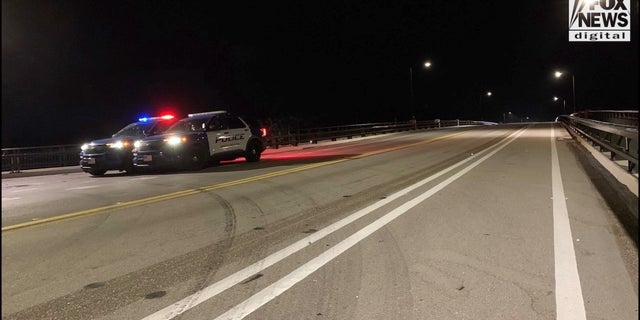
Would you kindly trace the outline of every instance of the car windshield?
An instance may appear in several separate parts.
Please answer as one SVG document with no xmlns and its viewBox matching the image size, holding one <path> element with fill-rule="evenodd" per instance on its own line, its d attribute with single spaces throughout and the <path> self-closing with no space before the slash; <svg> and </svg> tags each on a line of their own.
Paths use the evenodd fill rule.
<svg viewBox="0 0 640 320">
<path fill-rule="evenodd" d="M 179 121 L 170 127 L 166 132 L 191 132 L 202 131 L 206 126 L 207 121 L 208 122 L 209 118 L 187 118 Z"/>
<path fill-rule="evenodd" d="M 114 137 L 118 137 L 131 136 L 140 137 L 145 135 L 145 133 L 149 132 L 155 123 L 153 122 L 135 122 L 137 123 L 132 123 L 126 126 L 112 136 Z"/>
</svg>

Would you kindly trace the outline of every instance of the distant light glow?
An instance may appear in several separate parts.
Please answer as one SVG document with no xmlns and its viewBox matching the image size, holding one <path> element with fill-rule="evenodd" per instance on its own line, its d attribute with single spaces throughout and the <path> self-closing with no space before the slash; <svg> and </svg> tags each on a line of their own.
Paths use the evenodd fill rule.
<svg viewBox="0 0 640 320">
<path fill-rule="evenodd" d="M 554 74 L 556 78 L 560 78 L 563 74 L 563 73 L 559 71 L 555 71 L 555 72 Z"/>
<path fill-rule="evenodd" d="M 424 64 L 424 65 L 426 68 L 430 68 L 432 64 L 430 61 L 426 61 Z"/>
<path fill-rule="evenodd" d="M 558 97 L 554 96 L 553 99 L 554 101 L 558 101 L 560 99 Z"/>
<path fill-rule="evenodd" d="M 490 91 L 489 91 L 485 94 L 489 97 L 492 96 L 492 92 Z"/>
</svg>

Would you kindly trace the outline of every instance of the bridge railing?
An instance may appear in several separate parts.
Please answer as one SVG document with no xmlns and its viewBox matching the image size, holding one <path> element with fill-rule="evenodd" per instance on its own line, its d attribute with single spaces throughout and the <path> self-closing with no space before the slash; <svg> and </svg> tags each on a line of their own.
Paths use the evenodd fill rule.
<svg viewBox="0 0 640 320">
<path fill-rule="evenodd" d="M 634 127 L 638 127 L 638 110 L 585 110 L 573 114 L 573 116 L 585 119 L 589 119 L 603 122 L 607 123 L 616 124 Z"/>
<path fill-rule="evenodd" d="M 296 146 L 301 143 L 316 143 L 320 141 L 335 140 L 343 138 L 361 137 L 378 134 L 402 131 L 469 125 L 495 124 L 494 123 L 465 120 L 428 120 L 422 121 L 371 123 L 310 128 L 281 129 L 273 128 L 269 137 L 269 147 L 276 148 L 285 145 L 291 145 Z M 45 146 L 21 148 L 2 148 L 2 171 L 18 172 L 22 170 L 80 165 L 79 160 L 80 145 L 70 144 L 66 145 Z"/>
<path fill-rule="evenodd" d="M 558 120 L 565 124 L 573 133 L 579 135 L 602 152 L 607 153 L 612 161 L 621 161 L 626 162 L 626 170 L 630 173 L 637 175 L 638 161 L 638 120 L 637 122 L 638 111 L 634 110 L 628 111 L 584 111 L 576 114 L 560 116 Z"/>
<path fill-rule="evenodd" d="M 394 132 L 456 126 L 490 124 L 496 124 L 494 123 L 466 120 L 439 120 L 435 120 L 402 122 L 370 123 L 349 125 L 309 128 L 283 129 L 271 128 L 272 135 L 268 142 L 270 147 L 277 148 L 283 145 L 291 145 L 295 146 L 301 143 L 309 143 L 313 144 L 323 140 L 335 140 L 343 138 L 364 137 L 369 135 L 373 135 Z"/>
<path fill-rule="evenodd" d="M 79 165 L 79 158 L 80 146 L 75 144 L 62 145 L 16 148 L 2 148 L 2 171 L 19 172 L 21 170 Z"/>
</svg>

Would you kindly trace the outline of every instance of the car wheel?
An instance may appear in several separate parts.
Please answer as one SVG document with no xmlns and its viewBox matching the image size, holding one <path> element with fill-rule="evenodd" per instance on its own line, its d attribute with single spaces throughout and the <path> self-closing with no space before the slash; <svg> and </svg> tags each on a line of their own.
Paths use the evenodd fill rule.
<svg viewBox="0 0 640 320">
<path fill-rule="evenodd" d="M 129 166 L 125 168 L 125 172 L 128 174 L 135 174 L 136 172 L 136 167 L 132 165 L 130 166 Z"/>
<path fill-rule="evenodd" d="M 207 160 L 203 152 L 202 152 L 195 151 L 191 152 L 189 156 L 185 157 L 184 162 L 184 168 L 187 170 L 195 171 L 204 168 L 205 165 Z"/>
<path fill-rule="evenodd" d="M 133 174 L 136 172 L 136 168 L 133 164 L 132 160 L 130 158 L 129 160 L 124 166 L 124 171 L 128 174 Z"/>
<path fill-rule="evenodd" d="M 247 147 L 245 158 L 247 162 L 256 162 L 260 160 L 261 155 L 261 151 L 258 143 L 254 142 L 250 142 Z"/>
</svg>

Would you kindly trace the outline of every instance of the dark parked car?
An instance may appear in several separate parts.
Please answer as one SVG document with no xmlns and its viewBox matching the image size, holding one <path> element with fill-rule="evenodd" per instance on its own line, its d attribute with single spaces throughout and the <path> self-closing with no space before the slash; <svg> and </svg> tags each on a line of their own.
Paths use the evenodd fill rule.
<svg viewBox="0 0 640 320">
<path fill-rule="evenodd" d="M 224 160 L 231 160 L 242 157 L 251 162 L 259 161 L 261 154 L 265 149 L 266 145 L 263 135 L 266 132 L 237 116 L 232 115 L 225 111 L 213 111 L 191 114 L 175 123 L 163 135 L 150 136 L 135 142 L 133 163 L 138 168 L 171 168 L 193 170 L 198 170 L 209 164 Z"/>
<path fill-rule="evenodd" d="M 133 155 L 132 152 L 134 142 L 147 136 L 160 134 L 170 127 L 175 121 L 174 115 L 165 115 L 160 117 L 140 118 L 139 121 L 129 124 L 120 130 L 111 137 L 92 141 L 82 145 L 80 155 L 80 165 L 83 171 L 95 176 L 103 175 L 107 170 L 117 170 L 132 173 L 135 168 L 132 162 Z"/>
</svg>

